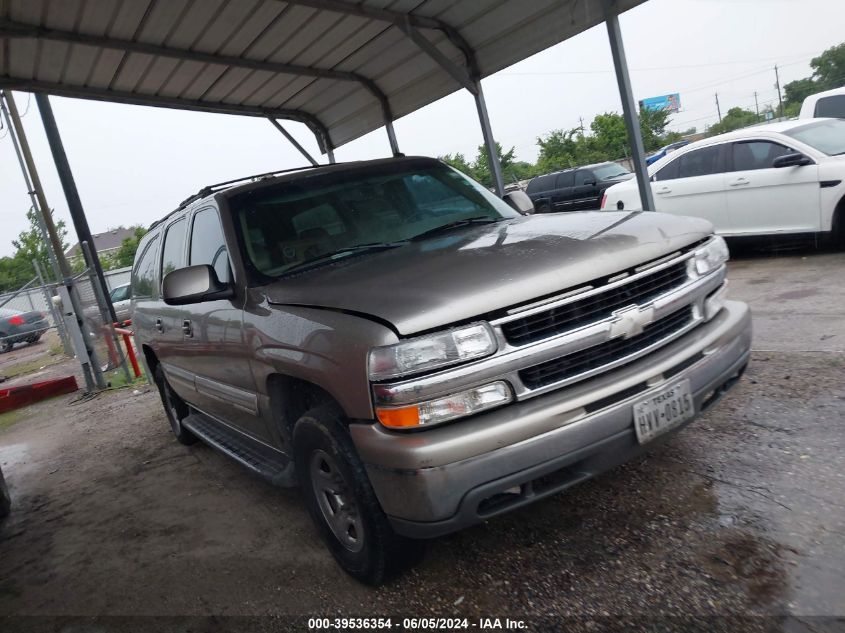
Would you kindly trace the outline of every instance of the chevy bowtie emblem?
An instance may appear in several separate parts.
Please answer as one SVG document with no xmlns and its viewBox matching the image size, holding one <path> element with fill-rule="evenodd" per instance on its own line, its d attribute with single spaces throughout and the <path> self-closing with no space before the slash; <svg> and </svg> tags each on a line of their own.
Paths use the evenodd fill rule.
<svg viewBox="0 0 845 633">
<path fill-rule="evenodd" d="M 646 326 L 652 323 L 654 319 L 654 310 L 652 306 L 641 308 L 637 306 L 631 306 L 631 307 L 613 312 L 615 319 L 611 324 L 610 333 L 610 338 L 616 338 L 621 337 L 627 339 L 641 334 Z"/>
</svg>

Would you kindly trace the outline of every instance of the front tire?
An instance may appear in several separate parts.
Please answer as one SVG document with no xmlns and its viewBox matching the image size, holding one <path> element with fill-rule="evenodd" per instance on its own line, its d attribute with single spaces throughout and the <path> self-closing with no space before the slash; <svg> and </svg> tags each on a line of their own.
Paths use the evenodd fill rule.
<svg viewBox="0 0 845 633">
<path fill-rule="evenodd" d="M 549 203 L 545 202 L 540 204 L 535 207 L 536 214 L 540 214 L 551 213 L 551 207 Z"/>
<path fill-rule="evenodd" d="M 197 442 L 198 438 L 190 431 L 182 425 L 182 420 L 189 415 L 188 405 L 174 392 L 168 382 L 160 364 L 155 368 L 155 381 L 158 388 L 164 409 L 172 430 L 177 440 L 184 445 L 191 445 Z"/>
<path fill-rule="evenodd" d="M 328 404 L 306 412 L 294 425 L 293 441 L 296 471 L 309 513 L 326 545 L 344 571 L 360 581 L 370 585 L 377 586 L 418 558 L 422 550 L 422 543 L 400 537 L 394 532 L 375 495 L 362 462 L 356 452 L 337 408 Z"/>
</svg>

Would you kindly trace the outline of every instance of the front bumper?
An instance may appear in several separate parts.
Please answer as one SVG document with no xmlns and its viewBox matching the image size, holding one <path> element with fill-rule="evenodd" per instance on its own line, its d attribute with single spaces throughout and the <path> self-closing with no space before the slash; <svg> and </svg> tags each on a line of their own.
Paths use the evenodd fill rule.
<svg viewBox="0 0 845 633">
<path fill-rule="evenodd" d="M 666 386 L 669 381 L 690 380 L 697 413 L 709 407 L 741 376 L 750 355 L 751 316 L 746 304 L 730 301 L 715 318 L 661 349 L 629 365 L 553 392 L 439 428 L 413 433 L 392 432 L 376 424 L 351 424 L 350 431 L 378 498 L 397 532 L 411 537 L 428 538 L 451 532 L 558 492 L 630 459 L 650 447 L 638 445 L 633 426 L 633 404 L 648 397 L 649 392 Z"/>
</svg>

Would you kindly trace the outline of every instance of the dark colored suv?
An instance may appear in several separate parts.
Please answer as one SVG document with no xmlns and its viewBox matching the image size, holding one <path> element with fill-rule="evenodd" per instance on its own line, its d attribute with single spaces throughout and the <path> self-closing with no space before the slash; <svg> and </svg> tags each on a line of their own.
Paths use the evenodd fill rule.
<svg viewBox="0 0 845 633">
<path fill-rule="evenodd" d="M 605 190 L 615 184 L 633 177 L 631 173 L 616 163 L 609 162 L 565 170 L 533 178 L 528 184 L 526 192 L 534 203 L 537 213 L 580 210 L 596 210 L 600 208 L 601 199 Z"/>
<path fill-rule="evenodd" d="M 595 213 L 522 215 L 465 175 L 433 159 L 408 157 L 323 166 L 206 188 L 155 225 L 139 244 L 132 276 L 132 313 L 135 339 L 158 387 L 173 434 L 185 445 L 201 439 L 278 485 L 300 485 L 309 511 L 326 544 L 345 570 L 368 583 L 379 583 L 414 551 L 414 540 L 446 534 L 561 491 L 626 460 L 690 422 L 735 383 L 748 361 L 751 336 L 750 313 L 744 304 L 725 299 L 727 247 L 706 220 L 661 214 Z"/>
</svg>

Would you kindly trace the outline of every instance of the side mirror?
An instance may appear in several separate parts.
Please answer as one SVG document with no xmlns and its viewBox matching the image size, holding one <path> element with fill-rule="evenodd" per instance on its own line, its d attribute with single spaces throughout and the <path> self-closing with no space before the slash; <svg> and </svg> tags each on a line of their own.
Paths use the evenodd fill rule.
<svg viewBox="0 0 845 633">
<path fill-rule="evenodd" d="M 777 157 L 773 162 L 773 168 L 780 168 L 798 166 L 804 166 L 813 164 L 812 159 L 799 152 L 794 152 Z"/>
<path fill-rule="evenodd" d="M 529 196 L 523 190 L 517 190 L 506 193 L 503 197 L 503 200 L 516 211 L 524 215 L 533 214 L 535 209 L 534 204 Z"/>
<path fill-rule="evenodd" d="M 175 270 L 164 276 L 163 283 L 163 299 L 167 305 L 184 305 L 219 299 L 230 298 L 235 295 L 231 286 L 220 282 L 213 268 L 209 265 L 196 265 Z"/>
</svg>

